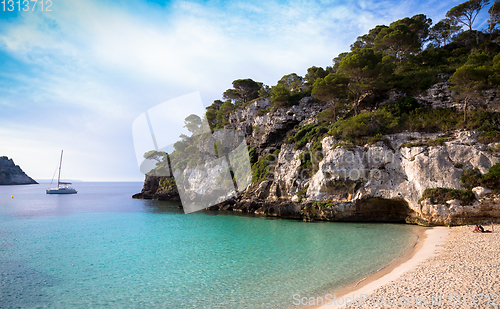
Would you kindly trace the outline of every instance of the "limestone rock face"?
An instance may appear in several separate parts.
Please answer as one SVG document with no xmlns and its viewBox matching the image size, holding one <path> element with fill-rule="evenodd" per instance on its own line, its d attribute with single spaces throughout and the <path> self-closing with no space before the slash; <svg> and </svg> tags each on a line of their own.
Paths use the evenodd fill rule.
<svg viewBox="0 0 500 309">
<path fill-rule="evenodd" d="M 457 108 L 459 107 L 453 98 L 449 83 L 447 82 L 442 82 L 434 85 L 427 90 L 426 93 L 417 96 L 416 99 L 422 104 L 432 106 L 432 108 L 453 108 L 453 107 Z"/>
<path fill-rule="evenodd" d="M 306 198 L 311 201 L 329 200 L 343 202 L 358 202 L 366 199 L 377 198 L 394 200 L 401 199 L 407 202 L 410 208 L 415 212 L 416 216 L 429 217 L 431 222 L 453 222 L 445 219 L 450 216 L 450 212 L 456 216 L 465 212 L 468 206 L 460 206 L 460 201 L 452 201 L 446 205 L 431 205 L 427 202 L 418 203 L 425 189 L 439 187 L 463 190 L 460 178 L 464 169 L 477 169 L 485 174 L 491 166 L 500 162 L 499 154 L 491 152 L 489 148 L 477 141 L 477 132 L 458 132 L 441 146 L 429 146 L 409 147 L 404 145 L 408 138 L 422 140 L 435 139 L 437 134 L 403 133 L 387 136 L 389 144 L 381 142 L 363 147 L 351 146 L 347 148 L 340 146 L 333 148 L 331 138 L 324 139 L 323 144 L 326 151 L 324 158 L 319 164 L 319 171 L 310 179 Z"/>
<path fill-rule="evenodd" d="M 269 148 L 275 149 L 280 147 L 285 137 L 287 132 L 297 125 L 303 125 L 317 121 L 315 117 L 318 113 L 326 109 L 328 106 L 322 103 L 314 103 L 313 97 L 306 97 L 301 100 L 298 105 L 284 108 L 278 108 L 275 112 L 271 112 L 271 105 L 269 99 L 262 99 L 254 102 L 245 108 L 239 109 L 230 116 L 229 120 L 230 124 L 225 128 L 234 129 L 244 132 L 249 145 L 258 149 L 260 154 L 268 154 L 264 151 Z"/>
<path fill-rule="evenodd" d="M 4 156 L 0 158 L 0 185 L 16 185 L 33 184 L 37 184 L 37 182 L 25 174 L 20 167 L 14 164 L 13 160 Z"/>
<path fill-rule="evenodd" d="M 453 97 L 449 82 L 440 82 L 430 87 L 426 92 L 415 97 L 420 103 L 435 108 L 455 108 L 461 110 L 464 108 L 463 102 L 457 102 Z M 467 107 L 470 109 L 477 108 L 481 105 L 485 105 L 489 110 L 498 112 L 500 109 L 500 97 L 498 96 L 497 89 L 489 89 L 484 91 L 481 100 L 472 100 L 471 104 Z"/>
<path fill-rule="evenodd" d="M 485 197 L 489 194 L 493 193 L 493 191 L 487 188 L 481 187 L 476 187 L 472 189 L 472 193 L 473 192 L 475 196 L 478 200 Z"/>
<path fill-rule="evenodd" d="M 302 151 L 294 150 L 293 145 L 284 144 L 277 158 L 277 162 L 271 165 L 271 168 L 274 169 L 273 175 L 274 179 L 270 187 L 269 194 L 266 198 L 272 200 L 287 199 L 291 199 L 296 192 L 302 187 L 304 186 L 304 182 L 303 177 L 301 177 L 299 168 L 301 163 L 299 157 Z"/>
</svg>

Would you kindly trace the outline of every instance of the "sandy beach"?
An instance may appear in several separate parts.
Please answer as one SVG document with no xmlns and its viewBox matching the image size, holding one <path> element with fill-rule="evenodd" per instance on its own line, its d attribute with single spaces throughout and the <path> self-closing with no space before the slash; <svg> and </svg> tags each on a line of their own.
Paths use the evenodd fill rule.
<svg viewBox="0 0 500 309">
<path fill-rule="evenodd" d="M 415 251 L 409 259 L 391 269 L 390 272 L 377 279 L 372 279 L 362 287 L 341 295 L 336 295 L 335 303 L 319 307 L 324 309 L 339 308 L 498 308 L 500 304 L 500 262 L 498 258 L 500 251 L 500 236 L 497 231 L 493 233 L 472 233 L 473 226 L 463 226 L 451 228 L 439 227 L 426 231 L 426 237 L 419 249 Z M 345 302 L 350 302 L 355 298 L 355 303 L 345 306 Z"/>
</svg>

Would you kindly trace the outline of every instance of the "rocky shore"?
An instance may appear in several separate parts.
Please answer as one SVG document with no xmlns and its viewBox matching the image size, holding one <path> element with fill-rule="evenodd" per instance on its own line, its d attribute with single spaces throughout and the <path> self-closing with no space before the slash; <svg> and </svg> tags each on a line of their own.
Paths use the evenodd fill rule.
<svg viewBox="0 0 500 309">
<path fill-rule="evenodd" d="M 328 137 L 323 140 L 323 158 L 318 164 L 318 170 L 309 178 L 301 178 L 301 154 L 306 150 L 295 150 L 287 145 L 283 145 L 275 163 L 269 167 L 273 170 L 273 178 L 251 186 L 236 197 L 209 208 L 210 209 L 253 213 L 266 216 L 310 221 L 404 222 L 426 226 L 441 225 L 457 225 L 496 222 L 500 222 L 500 195 L 487 188 L 478 187 L 473 189 L 475 197 L 471 205 L 459 200 L 450 200 L 443 204 L 437 203 L 430 199 L 421 199 L 424 189 L 442 187 L 459 190 L 464 189 L 460 181 L 460 177 L 465 169 L 476 169 L 484 173 L 500 159 L 491 148 L 499 145 L 483 145 L 476 139 L 477 132 L 461 131 L 448 135 L 447 140 L 436 146 L 413 146 L 403 144 L 410 137 L 419 145 L 438 138 L 439 134 L 404 133 L 386 137 L 386 141 L 360 147 L 355 146 L 350 149 L 342 146 L 333 147 L 335 141 Z M 160 184 L 161 177 L 147 176 L 142 192 L 134 195 L 134 198 L 165 200 L 179 199 L 178 192 L 174 187 L 164 191 Z M 203 186 L 201 178 L 199 186 Z"/>
<path fill-rule="evenodd" d="M 255 152 L 265 170 L 264 176 L 238 192 L 237 196 L 209 208 L 213 210 L 224 210 L 253 213 L 266 216 L 312 221 L 404 222 L 426 226 L 443 225 L 447 226 L 479 223 L 500 222 L 500 187 L 477 185 L 469 192 L 469 199 L 452 198 L 441 200 L 422 197 L 426 189 L 441 188 L 466 192 L 460 177 L 467 171 L 474 171 L 481 175 L 487 174 L 490 168 L 500 163 L 500 142 L 486 142 L 480 138 L 481 131 L 463 130 L 430 133 L 414 132 L 404 132 L 377 137 L 364 145 L 356 145 L 328 136 L 315 143 L 310 142 L 299 147 L 293 142 L 286 142 L 287 133 L 318 123 L 318 115 L 328 107 L 307 96 L 297 105 L 271 111 L 268 99 L 259 100 L 234 112 L 229 118 L 229 123 L 225 128 L 244 133 L 247 143 Z M 446 83 L 439 83 L 418 97 L 419 103 L 428 108 L 461 109 L 460 104 L 450 99 L 451 95 Z M 177 188 L 170 186 L 166 187 L 159 184 L 165 177 L 146 176 L 144 189 L 133 198 L 165 200 L 179 199 Z M 198 192 L 210 192 L 211 181 L 206 180 L 217 178 L 209 173 L 199 173 L 192 181 Z M 488 99 L 493 112 L 498 112 L 498 97 L 493 93 Z M 193 176 L 193 171 L 188 169 L 184 173 Z M 175 181 L 171 177 L 169 183 Z"/>
<path fill-rule="evenodd" d="M 0 159 L 0 185 L 20 185 L 33 184 L 37 184 L 37 182 L 24 173 L 19 166 L 14 164 L 13 160 L 3 155 Z"/>
</svg>

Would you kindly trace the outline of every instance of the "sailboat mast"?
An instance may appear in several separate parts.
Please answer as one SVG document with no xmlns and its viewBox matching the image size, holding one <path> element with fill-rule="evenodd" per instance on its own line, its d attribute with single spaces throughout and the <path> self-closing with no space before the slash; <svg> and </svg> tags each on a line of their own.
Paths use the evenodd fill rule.
<svg viewBox="0 0 500 309">
<path fill-rule="evenodd" d="M 58 181 L 58 186 L 59 188 L 60 181 L 61 167 L 62 163 L 63 151 L 62 149 L 61 154 L 60 162 L 59 166 Z"/>
</svg>

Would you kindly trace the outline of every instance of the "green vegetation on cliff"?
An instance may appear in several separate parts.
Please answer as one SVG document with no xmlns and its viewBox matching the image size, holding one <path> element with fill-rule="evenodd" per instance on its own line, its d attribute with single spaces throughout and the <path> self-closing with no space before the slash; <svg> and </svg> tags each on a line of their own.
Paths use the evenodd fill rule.
<svg viewBox="0 0 500 309">
<path fill-rule="evenodd" d="M 470 0 L 449 9 L 444 19 L 435 23 L 424 14 L 418 14 L 395 21 L 389 25 L 379 25 L 357 38 L 349 51 L 334 57 L 332 66 L 324 68 L 312 66 L 303 77 L 295 73 L 284 75 L 273 87 L 249 79 L 239 79 L 232 82 L 233 87 L 224 92 L 223 97 L 225 101 L 217 100 L 207 108 L 207 118 L 212 128 L 220 128 L 228 124 L 228 117 L 230 113 L 259 99 L 269 98 L 273 110 L 294 105 L 302 98 L 313 95 L 315 99 L 308 104 L 320 102 L 325 103 L 325 110 L 317 116 L 319 123 L 304 126 L 288 133 L 285 143 L 295 143 L 295 149 L 300 149 L 310 142 L 316 143 L 326 136 L 331 136 L 349 143 L 361 144 L 378 140 L 377 136 L 405 131 L 435 132 L 465 129 L 482 131 L 480 142 L 488 143 L 500 141 L 500 115 L 488 111 L 488 107 L 480 103 L 484 90 L 497 88 L 500 84 L 500 22 L 498 1 L 489 8 L 488 29 L 483 31 L 473 29 L 479 22 L 475 20 L 479 13 L 487 8 L 489 1 L 481 0 Z M 462 103 L 463 109 L 432 109 L 428 106 L 421 106 L 414 97 L 438 82 L 449 82 L 454 99 Z M 391 102 L 388 98 L 388 90 L 405 95 Z"/>
<path fill-rule="evenodd" d="M 497 190 L 500 189 L 500 163 L 497 163 L 489 169 L 488 173 L 481 175 L 479 171 L 475 170 L 465 170 L 461 177 L 461 181 L 466 188 L 470 189 L 474 187 L 481 186 Z"/>
<path fill-rule="evenodd" d="M 480 186 L 492 189 L 497 193 L 500 186 L 500 163 L 497 163 L 489 168 L 488 173 L 482 175 L 478 170 L 465 170 L 461 177 L 462 184 L 468 190 L 458 190 L 446 188 L 428 188 L 423 192 L 422 197 L 419 201 L 430 198 L 432 203 L 444 204 L 449 200 L 457 199 L 462 201 L 466 205 L 471 205 L 475 202 L 475 197 L 471 189 Z"/>
<path fill-rule="evenodd" d="M 472 205 L 475 199 L 475 197 L 471 190 L 458 190 L 446 188 L 427 188 L 422 195 L 422 200 L 430 198 L 432 203 L 437 204 L 446 204 L 446 200 L 447 201 L 455 199 L 462 201 L 466 205 Z"/>
</svg>

